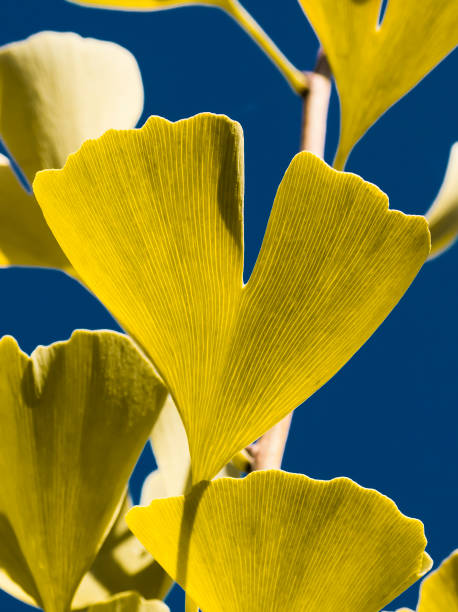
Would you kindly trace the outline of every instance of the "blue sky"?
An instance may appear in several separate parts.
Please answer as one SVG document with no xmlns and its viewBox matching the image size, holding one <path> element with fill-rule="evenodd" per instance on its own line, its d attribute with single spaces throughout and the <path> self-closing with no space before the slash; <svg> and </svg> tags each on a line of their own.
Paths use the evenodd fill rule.
<svg viewBox="0 0 458 612">
<path fill-rule="evenodd" d="M 403 512 L 423 520 L 429 542 L 428 549 L 436 565 L 458 545 L 458 462 L 456 458 L 458 421 L 458 246 L 424 267 L 402 301 L 373 337 L 331 381 L 296 412 L 283 468 L 318 478 L 348 476 L 393 498 Z M 258 252 L 277 186 L 299 144 L 301 104 L 279 73 L 231 19 L 215 8 L 193 7 L 148 14 L 139 14 L 86 9 L 58 0 L 2 0 L 0 7 L 0 44 L 5 44 L 44 29 L 74 32 L 120 43 L 134 53 L 140 65 L 145 88 L 145 109 L 140 124 L 152 113 L 174 120 L 205 111 L 223 113 L 240 122 L 245 132 L 246 182 L 245 218 L 246 276 L 250 273 Z M 441 182 L 451 145 L 458 139 L 458 116 L 456 112 L 458 59 L 456 51 L 381 119 L 356 147 L 346 168 L 381 187 L 389 196 L 391 208 L 422 214 L 429 207 Z M 74 328 L 109 328 L 115 325 L 105 309 L 77 283 L 60 273 L 48 270 L 0 269 L 3 297 L 0 303 L 0 334 L 14 334 L 24 351 L 68 337 Z M 312 69 L 318 43 L 296 0 L 266 1 L 246 0 L 245 4 L 294 63 L 301 68 Z M 338 133 L 338 100 L 334 91 L 330 109 L 327 161 L 332 160 Z M 14 611 L 26 608 L 5 595 L 0 597 L 0 610 Z M 398 605 L 416 606 L 417 585 L 399 599 Z M 169 599 L 173 610 L 181 610 L 179 593 Z"/>
</svg>

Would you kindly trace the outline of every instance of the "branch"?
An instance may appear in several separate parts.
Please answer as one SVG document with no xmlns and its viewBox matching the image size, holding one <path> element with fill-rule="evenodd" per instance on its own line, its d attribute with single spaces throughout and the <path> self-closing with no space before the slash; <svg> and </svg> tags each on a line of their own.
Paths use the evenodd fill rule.
<svg viewBox="0 0 458 612">
<path fill-rule="evenodd" d="M 254 444 L 246 448 L 252 458 L 251 471 L 270 469 L 280 469 L 283 457 L 285 447 L 289 431 L 293 413 L 290 413 L 272 428 L 268 431 Z"/>
<path fill-rule="evenodd" d="M 318 53 L 315 71 L 308 73 L 308 77 L 309 89 L 303 95 L 303 115 L 300 148 L 303 151 L 309 151 L 322 158 L 324 157 L 327 121 L 328 112 L 331 90 L 331 70 L 327 58 L 321 50 Z"/>
<path fill-rule="evenodd" d="M 327 120 L 331 90 L 331 70 L 327 59 L 321 49 L 318 53 L 315 70 L 307 75 L 309 89 L 302 94 L 304 107 L 301 134 L 301 150 L 307 150 L 322 158 L 324 157 Z M 252 458 L 251 471 L 266 469 L 280 469 L 292 418 L 292 412 L 262 436 L 257 442 L 246 449 Z"/>
</svg>

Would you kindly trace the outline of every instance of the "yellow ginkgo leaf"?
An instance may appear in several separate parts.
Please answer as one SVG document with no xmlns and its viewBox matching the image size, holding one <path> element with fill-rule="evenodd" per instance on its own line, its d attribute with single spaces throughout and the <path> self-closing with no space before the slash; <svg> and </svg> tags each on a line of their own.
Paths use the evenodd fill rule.
<svg viewBox="0 0 458 612">
<path fill-rule="evenodd" d="M 310 153 L 301 153 L 293 160 L 279 188 L 259 257 L 249 282 L 243 286 L 243 160 L 241 127 L 225 117 L 206 114 L 174 123 L 153 116 L 141 130 L 107 132 L 100 140 L 86 142 L 78 153 L 70 157 L 64 169 L 39 173 L 34 184 L 35 193 L 54 235 L 82 279 L 145 350 L 165 380 L 183 420 L 190 446 L 193 482 L 212 478 L 239 450 L 247 446 L 317 390 L 343 366 L 377 328 L 404 293 L 429 253 L 429 234 L 425 219 L 389 210 L 386 195 L 357 176 L 336 172 Z"/>
<path fill-rule="evenodd" d="M 2 431 L 0 454 L 0 574 L 5 575 L 47 612 L 66 612 L 82 577 L 92 563 L 120 507 L 129 475 L 153 425 L 166 395 L 152 368 L 127 337 L 113 332 L 79 332 L 74 333 L 69 341 L 37 348 L 30 357 L 21 352 L 13 338 L 5 336 L 0 343 L 0 427 Z"/>
<path fill-rule="evenodd" d="M 72 33 L 42 32 L 23 41 L 0 47 L 0 136 L 30 183 L 39 169 L 62 167 L 68 155 L 74 151 L 88 138 L 99 136 L 110 127 L 129 128 L 136 124 L 143 108 L 143 90 L 140 73 L 134 57 L 125 49 L 113 43 L 84 38 Z M 24 190 L 14 175 L 7 159 L 1 155 L 0 164 L 0 265 L 20 265 L 54 267 L 73 273 L 71 266 L 49 230 L 34 197 Z"/>
<path fill-rule="evenodd" d="M 161 601 L 157 600 L 147 601 L 134 592 L 127 592 L 116 596 L 105 602 L 91 605 L 83 609 L 80 609 L 79 612 L 170 612 L 170 611 L 167 605 Z"/>
<path fill-rule="evenodd" d="M 145 479 L 142 489 L 140 503 L 147 506 L 155 498 L 181 495 L 187 492 L 191 485 L 191 460 L 186 432 L 180 416 L 171 396 L 169 395 L 154 426 L 150 438 L 158 469 L 154 471 Z M 228 476 L 236 478 L 240 476 L 242 471 L 248 471 L 250 463 L 248 457 L 241 456 L 234 459 L 229 463 L 217 474 L 217 478 Z"/>
<path fill-rule="evenodd" d="M 429 224 L 431 235 L 431 258 L 440 254 L 455 243 L 458 233 L 458 143 L 455 143 L 451 149 L 449 160 L 445 176 L 440 190 L 433 204 L 429 210 L 425 215 Z"/>
<path fill-rule="evenodd" d="M 378 25 L 383 0 L 299 0 L 325 50 L 337 83 L 341 107 L 341 128 L 340 141 L 335 163 L 336 168 L 342 168 L 352 148 L 374 122 L 391 106 L 412 88 L 458 44 L 458 2 L 447 0 L 421 0 L 421 10 L 418 0 L 388 0 L 383 21 Z"/>
<path fill-rule="evenodd" d="M 33 194 L 25 191 L 22 187 L 14 174 L 9 161 L 5 156 L 0 155 L 0 266 L 12 265 L 39 266 L 58 268 L 74 274 L 71 266 L 47 225 L 40 209 Z"/>
<path fill-rule="evenodd" d="M 429 574 L 422 582 L 420 589 L 420 594 L 417 608 L 417 612 L 458 612 L 458 550 L 456 550 L 445 560 L 437 570 Z M 413 612 L 409 609 L 404 608 L 396 610 L 398 612 Z"/>
<path fill-rule="evenodd" d="M 281 610 L 316 612 L 355 611 L 376 612 L 419 578 L 432 564 L 424 550 L 426 543 L 421 522 L 403 516 L 392 501 L 375 491 L 362 488 L 350 480 L 342 478 L 326 482 L 278 471 L 254 472 L 244 479 L 225 479 L 199 483 L 187 496 L 156 500 L 148 507 L 135 507 L 127 514 L 127 523 L 137 537 L 205 612 L 277 612 Z"/>
<path fill-rule="evenodd" d="M 133 127 L 139 119 L 143 106 L 143 90 L 140 72 L 135 59 L 130 52 L 115 43 L 80 37 L 73 33 L 42 32 L 22 41 L 0 47 L 0 90 L 2 94 L 0 109 L 0 135 L 9 151 L 31 184 L 38 170 L 63 167 L 68 155 L 78 149 L 84 140 L 97 137 L 110 128 L 124 128 Z"/>
<path fill-rule="evenodd" d="M 191 483 L 191 462 L 187 437 L 181 418 L 171 396 L 169 395 L 150 435 L 151 444 L 158 468 L 145 479 L 142 489 L 141 498 L 141 505 L 149 504 L 154 498 L 181 495 L 186 492 Z"/>
<path fill-rule="evenodd" d="M 417 612 L 458 612 L 458 551 L 454 551 L 451 556 L 444 561 L 438 569 L 426 577 L 422 583 L 420 590 L 420 594 Z"/>
<path fill-rule="evenodd" d="M 151 556 L 128 529 L 125 520 L 126 513 L 132 506 L 130 496 L 126 496 L 125 501 L 111 530 L 89 571 L 84 577 L 77 590 L 72 603 L 72 609 L 80 608 L 110 599 L 114 595 L 124 591 L 135 591 L 147 599 L 163 599 L 167 594 L 173 583 L 171 579 L 162 568 Z"/>
</svg>

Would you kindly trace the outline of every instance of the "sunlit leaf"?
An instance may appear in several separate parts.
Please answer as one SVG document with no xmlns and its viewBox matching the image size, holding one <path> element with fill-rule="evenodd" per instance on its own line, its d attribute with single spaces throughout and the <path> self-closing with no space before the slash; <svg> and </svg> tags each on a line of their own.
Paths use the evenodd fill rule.
<svg viewBox="0 0 458 612">
<path fill-rule="evenodd" d="M 342 168 L 353 146 L 382 114 L 412 88 L 458 44 L 458 3 L 454 0 L 422 0 L 420 6 L 418 0 L 388 0 L 382 23 L 378 25 L 383 0 L 299 0 L 318 36 L 330 62 L 337 84 L 341 106 L 341 129 L 340 142 L 335 163 L 336 167 Z"/>
<path fill-rule="evenodd" d="M 98 136 L 111 127 L 125 128 L 134 127 L 141 113 L 143 104 L 143 89 L 138 66 L 133 56 L 125 49 L 113 43 L 84 38 L 72 33 L 42 32 L 23 41 L 0 47 L 0 135 L 11 154 L 29 181 L 33 181 L 36 171 L 47 168 L 59 168 L 63 166 L 68 155 L 78 149 L 85 139 Z M 14 175 L 7 160 L 2 156 L 0 163 L 0 265 L 35 265 L 61 268 L 71 273 L 71 267 L 49 230 L 34 197 L 24 190 Z"/>
<path fill-rule="evenodd" d="M 128 529 L 125 520 L 126 513 L 133 506 L 128 495 L 110 532 L 98 554 L 90 570 L 84 577 L 76 593 L 72 603 L 72 608 L 78 608 L 106 600 L 123 591 L 136 591 L 147 599 L 164 599 L 171 587 L 173 582 L 159 564 L 155 562 L 138 540 Z"/>
<path fill-rule="evenodd" d="M 419 601 L 417 609 L 417 612 L 458 612 L 458 551 L 454 551 L 451 556 L 446 559 L 437 570 L 428 575 L 421 584 Z"/>
<path fill-rule="evenodd" d="M 155 498 L 181 495 L 187 492 L 191 484 L 191 460 L 188 441 L 183 424 L 173 400 L 169 395 L 154 426 L 150 438 L 158 469 L 153 472 L 145 479 L 142 489 L 140 503 L 146 506 Z M 219 478 L 227 476 L 236 478 L 241 476 L 241 471 L 230 461 L 215 477 Z"/>
<path fill-rule="evenodd" d="M 184 427 L 176 407 L 170 395 L 169 395 L 151 433 L 151 443 L 158 468 L 147 477 L 143 485 L 141 496 L 141 504 L 146 504 L 158 497 L 177 496 L 185 493 L 191 482 L 191 464 L 188 441 Z"/>
<path fill-rule="evenodd" d="M 361 488 L 350 480 L 342 478 L 326 482 L 278 471 L 256 472 L 243 479 L 222 479 L 198 484 L 188 496 L 156 500 L 148 507 L 136 507 L 127 514 L 127 522 L 133 532 L 205 612 L 231 612 L 245 610 L 252 612 L 276 612 L 280 610 L 328 612 L 339 610 L 375 612 L 418 579 L 432 565 L 424 550 L 426 543 L 421 522 L 403 516 L 392 501 L 375 491 Z"/>
<path fill-rule="evenodd" d="M 50 227 L 77 272 L 151 358 L 174 397 L 188 435 L 194 483 L 214 476 L 238 451 L 248 445 L 307 398 L 339 370 L 377 328 L 404 293 L 430 251 L 426 220 L 389 210 L 387 197 L 375 187 L 354 175 L 336 172 L 310 153 L 299 154 L 290 165 L 278 191 L 263 245 L 250 281 L 243 286 L 243 167 L 241 126 L 224 117 L 206 114 L 174 124 L 153 116 L 141 130 L 107 132 L 101 139 L 85 143 L 80 151 L 69 158 L 64 170 L 39 173 L 34 183 L 35 193 Z"/>
<path fill-rule="evenodd" d="M 458 233 L 458 143 L 455 143 L 452 147 L 446 172 L 441 188 L 432 206 L 426 214 L 430 229 L 431 235 L 431 256 L 433 257 L 440 254 L 452 245 L 456 240 Z"/>
<path fill-rule="evenodd" d="M 458 550 L 456 550 L 442 563 L 438 569 L 428 575 L 421 583 L 419 601 L 416 610 L 419 612 L 458 612 Z M 404 608 L 396 610 L 398 612 L 413 612 L 409 609 Z"/>
<path fill-rule="evenodd" d="M 37 348 L 30 358 L 20 351 L 14 339 L 6 337 L 0 341 L 0 427 L 3 432 L 0 451 L 0 569 L 47 612 L 66 612 L 79 582 L 92 563 L 119 509 L 130 473 L 158 414 L 166 393 L 151 367 L 127 337 L 113 332 L 90 332 L 78 331 L 69 341 Z"/>
<path fill-rule="evenodd" d="M 18 181 L 7 158 L 0 154 L 0 266 L 10 265 L 43 266 L 59 268 L 72 274 L 72 268 L 48 227 L 33 194 L 26 192 Z"/>
<path fill-rule="evenodd" d="M 112 598 L 106 602 L 95 604 L 80 610 L 79 612 L 170 612 L 168 606 L 161 601 L 156 600 L 152 601 L 146 601 L 136 593 L 124 593 Z"/>
</svg>

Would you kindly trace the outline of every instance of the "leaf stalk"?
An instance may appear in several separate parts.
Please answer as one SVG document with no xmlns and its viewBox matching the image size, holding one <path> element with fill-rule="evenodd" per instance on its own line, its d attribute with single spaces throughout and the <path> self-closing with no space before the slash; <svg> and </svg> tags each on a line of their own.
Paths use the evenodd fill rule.
<svg viewBox="0 0 458 612">
<path fill-rule="evenodd" d="M 302 96 L 308 90 L 308 79 L 306 74 L 294 66 L 281 51 L 248 11 L 242 6 L 238 0 L 226 0 L 223 4 L 224 8 L 232 17 L 259 46 L 283 75 L 295 92 Z"/>
</svg>

